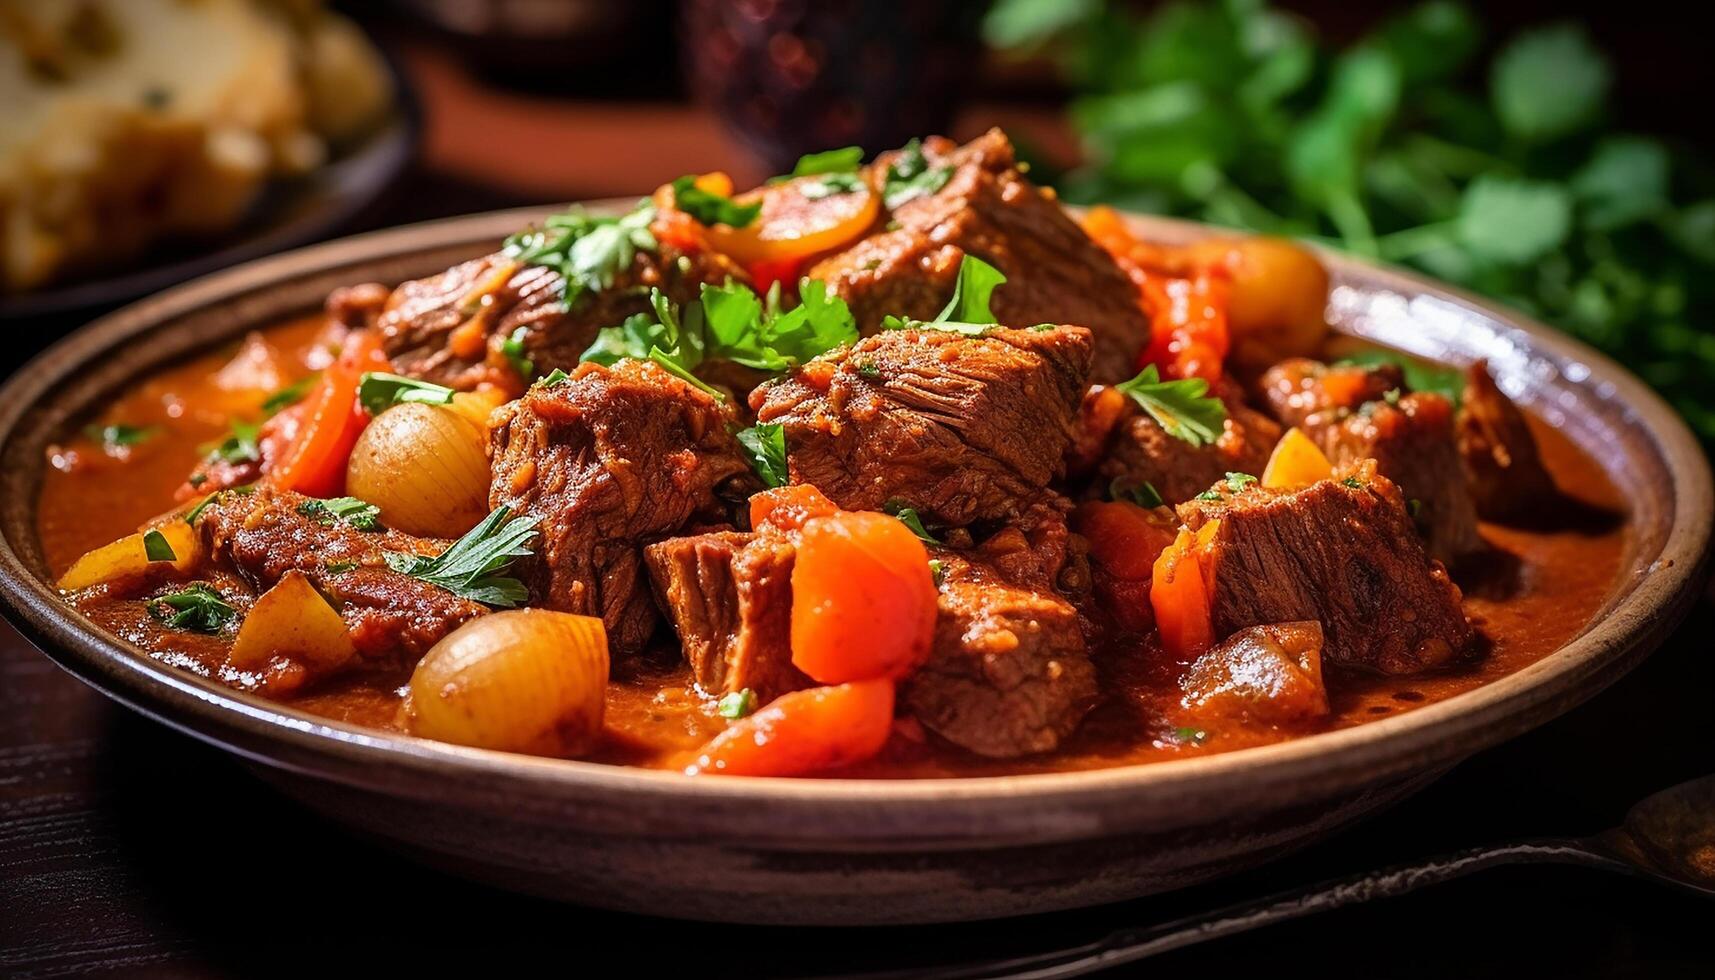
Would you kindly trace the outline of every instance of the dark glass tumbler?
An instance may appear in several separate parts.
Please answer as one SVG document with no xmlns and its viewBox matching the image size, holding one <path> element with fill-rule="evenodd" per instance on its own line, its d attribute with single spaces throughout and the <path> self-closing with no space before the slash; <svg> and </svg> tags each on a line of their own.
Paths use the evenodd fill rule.
<svg viewBox="0 0 1715 980">
<path fill-rule="evenodd" d="M 725 123 L 770 170 L 788 170 L 802 153 L 855 144 L 872 153 L 898 146 L 911 137 L 943 131 L 967 80 L 981 64 L 975 29 L 984 5 L 973 0 L 899 0 L 895 2 L 858 2 L 854 0 L 684 0 L 680 33 L 687 77 L 695 96 L 715 108 Z"/>
</svg>

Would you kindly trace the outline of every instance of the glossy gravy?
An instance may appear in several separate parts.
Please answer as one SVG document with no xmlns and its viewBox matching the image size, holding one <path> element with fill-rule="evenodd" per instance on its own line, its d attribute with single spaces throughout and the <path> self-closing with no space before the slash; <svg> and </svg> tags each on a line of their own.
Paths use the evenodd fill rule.
<svg viewBox="0 0 1715 980">
<path fill-rule="evenodd" d="M 1489 643 L 1484 657 L 1458 670 L 1403 678 L 1328 672 L 1332 715 L 1312 731 L 1353 726 L 1457 695 L 1534 663 L 1581 633 L 1615 585 L 1630 533 L 1623 502 L 1599 465 L 1559 433 L 1532 417 L 1544 461 L 1567 496 L 1576 501 L 1578 517 L 1546 531 L 1482 524 L 1482 535 L 1496 550 L 1493 558 L 1459 572 L 1467 612 Z M 210 444 L 224 436 L 234 416 L 257 417 L 256 391 L 225 392 L 214 377 L 231 350 L 195 359 L 143 382 L 91 423 L 159 427 L 153 439 L 111 452 L 79 431 L 52 448 L 39 502 L 38 527 L 46 560 L 56 576 L 86 551 L 136 530 L 141 523 L 174 506 L 173 493 Z M 988 760 L 934 743 L 911 721 L 902 721 L 882 755 L 840 776 L 919 777 L 1075 770 L 1149 762 L 1286 740 L 1307 731 L 1243 728 L 1226 731 L 1184 727 L 1177 720 L 1177 669 L 1158 650 L 1097 649 L 1107 699 L 1054 754 L 1039 758 Z M 622 764 L 673 768 L 727 723 L 691 682 L 669 630 L 662 630 L 654 652 L 634 664 L 617 664 L 607 695 L 607 734 L 594 759 Z M 91 595 L 78 603 L 89 618 L 165 663 L 207 676 L 219 676 L 230 639 L 165 629 L 137 603 Z M 351 677 L 286 701 L 316 715 L 385 729 L 402 730 L 400 689 L 407 677 Z M 322 321 L 315 315 L 264 332 L 274 347 L 295 362 L 309 349 Z"/>
</svg>

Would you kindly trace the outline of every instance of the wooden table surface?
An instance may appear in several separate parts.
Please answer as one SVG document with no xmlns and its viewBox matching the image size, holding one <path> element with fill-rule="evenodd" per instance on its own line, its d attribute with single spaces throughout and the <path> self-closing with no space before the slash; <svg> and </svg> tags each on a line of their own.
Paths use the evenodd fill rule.
<svg viewBox="0 0 1715 980">
<path fill-rule="evenodd" d="M 1277 864 L 1202 888 L 1115 906 L 999 923 L 880 930 L 768 929 L 677 923 L 551 904 L 474 886 L 418 867 L 277 795 L 230 757 L 115 706 L 61 672 L 7 626 L 0 625 L 0 977 L 98 974 L 185 977 L 343 974 L 367 969 L 402 977 L 476 968 L 491 976 L 543 965 L 568 975 L 605 974 L 613 956 L 629 956 L 630 973 L 685 971 L 700 976 L 806 976 L 1026 952 L 1090 940 L 1112 928 L 1154 922 L 1303 882 L 1514 836 L 1581 835 L 1604 829 L 1644 794 L 1715 770 L 1715 602 L 1704 599 L 1663 650 L 1612 689 L 1553 724 L 1468 761 L 1417 797 L 1352 831 Z M 1164 956 L 1137 970 L 1176 979 L 1300 971 L 1367 977 L 1715 977 L 1709 930 L 1715 906 L 1646 884 L 1582 870 L 1538 867 L 1498 871 L 1392 902 L 1347 910 Z M 495 94 L 431 48 L 413 48 L 409 63 L 430 111 L 423 163 L 376 225 L 520 203 L 637 192 L 689 170 L 725 168 L 742 181 L 758 176 L 707 115 L 682 107 L 589 105 Z M 1000 121 L 1056 152 L 1065 133 L 1044 113 L 976 109 L 955 127 L 961 134 Z M 496 145 L 529 146 L 508 164 Z"/>
</svg>

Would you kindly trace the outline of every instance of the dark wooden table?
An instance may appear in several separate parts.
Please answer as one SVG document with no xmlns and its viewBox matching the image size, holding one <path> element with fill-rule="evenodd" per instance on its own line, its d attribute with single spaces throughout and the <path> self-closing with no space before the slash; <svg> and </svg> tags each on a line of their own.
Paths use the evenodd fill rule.
<svg viewBox="0 0 1715 980">
<path fill-rule="evenodd" d="M 185 977 L 346 974 L 363 968 L 424 977 L 472 967 L 492 976 L 544 965 L 559 975 L 606 975 L 613 956 L 628 956 L 632 974 L 803 976 L 1020 953 L 1086 941 L 1114 928 L 1157 921 L 1303 882 L 1514 836 L 1582 834 L 1606 828 L 1643 794 L 1715 770 L 1715 604 L 1705 599 L 1665 648 L 1620 684 L 1561 720 L 1467 762 L 1411 801 L 1330 842 L 1263 869 L 1191 891 L 1114 906 L 998 923 L 882 930 L 760 929 L 668 922 L 545 903 L 474 886 L 424 870 L 278 796 L 230 757 L 115 706 L 60 672 L 8 627 L 0 624 L 0 977 L 41 977 L 93 973 Z M 1586 871 L 1541 867 L 1499 871 L 1385 904 L 1361 907 L 1162 957 L 1135 971 L 1181 979 L 1281 971 L 1372 977 L 1715 977 L 1709 929 L 1715 906 L 1633 881 Z M 527 202 L 635 192 L 688 170 L 727 167 L 742 179 L 756 176 L 706 117 L 685 108 L 552 104 L 486 92 L 431 49 L 416 49 L 410 61 L 430 109 L 424 164 L 375 224 Z M 976 110 L 959 124 L 963 132 L 999 120 L 1052 148 L 1060 136 L 1045 116 Z M 510 165 L 489 149 L 517 139 L 521 127 L 540 151 Z"/>
</svg>

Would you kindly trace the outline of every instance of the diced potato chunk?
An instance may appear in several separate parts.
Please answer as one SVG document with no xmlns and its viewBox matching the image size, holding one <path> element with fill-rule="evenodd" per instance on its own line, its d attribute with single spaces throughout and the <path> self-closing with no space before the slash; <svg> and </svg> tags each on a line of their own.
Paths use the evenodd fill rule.
<svg viewBox="0 0 1715 980">
<path fill-rule="evenodd" d="M 322 671 L 338 668 L 356 655 L 355 647 L 343 619 L 302 573 L 294 570 L 290 572 L 257 600 L 247 615 L 229 655 L 229 665 L 239 669 L 251 669 L 265 665 L 276 656 L 288 657 Z"/>
<path fill-rule="evenodd" d="M 82 556 L 63 574 L 56 586 L 63 591 L 74 591 L 98 585 L 139 577 L 149 570 L 150 563 L 144 536 L 151 531 L 159 532 L 175 555 L 170 564 L 176 573 L 189 573 L 195 568 L 200 556 L 200 539 L 193 529 L 176 515 L 155 527 L 142 530 L 95 549 Z"/>
</svg>

